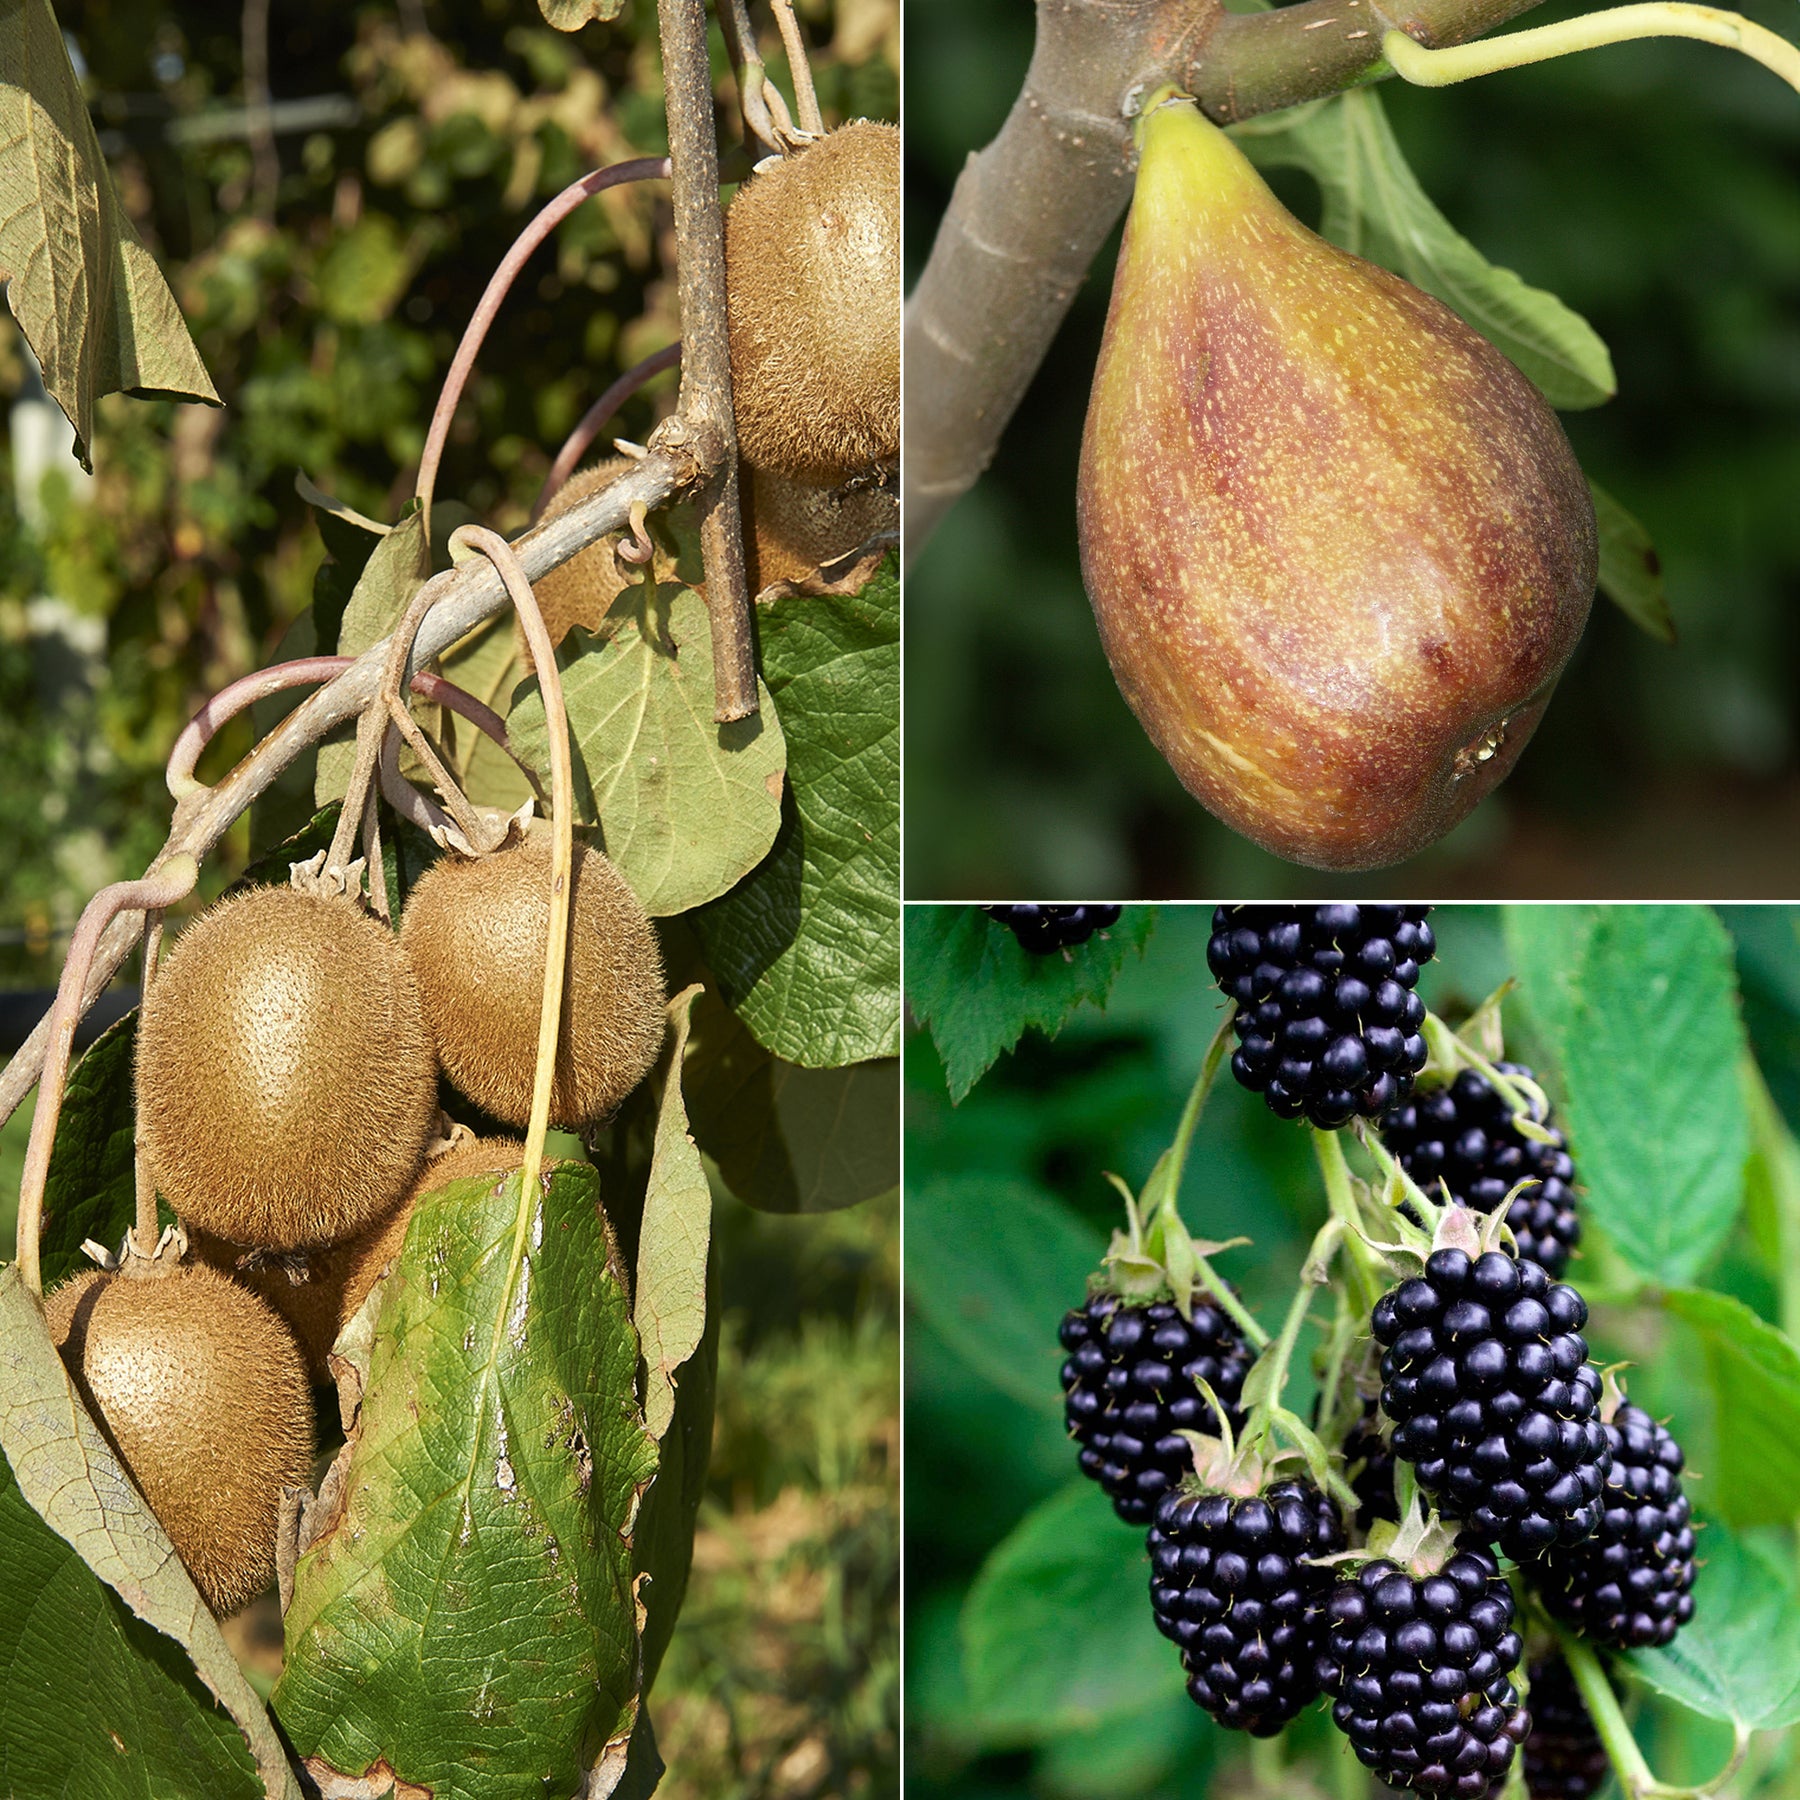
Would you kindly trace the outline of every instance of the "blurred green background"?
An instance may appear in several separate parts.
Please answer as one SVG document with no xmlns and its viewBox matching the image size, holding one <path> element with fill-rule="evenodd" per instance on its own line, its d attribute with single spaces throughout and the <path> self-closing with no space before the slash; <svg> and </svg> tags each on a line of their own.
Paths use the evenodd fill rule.
<svg viewBox="0 0 1800 1800">
<path fill-rule="evenodd" d="M 1173 1683 L 1176 1653 L 1165 1644 L 1172 1682 L 1137 1711 L 1089 1725 L 1001 1716 L 978 1705 L 962 1668 L 961 1609 L 986 1558 L 1035 1506 L 1080 1480 L 1062 1417 L 1054 1315 L 1042 1320 L 1042 1357 L 1011 1372 L 1012 1393 L 952 1343 L 917 1304 L 920 1280 L 955 1247 L 918 1242 L 919 1197 L 943 1181 L 1003 1203 L 1009 1188 L 1047 1196 L 1102 1241 L 1124 1218 L 1108 1170 L 1138 1190 L 1166 1146 L 1224 1007 L 1204 962 L 1211 907 L 1161 907 L 1142 957 L 1130 957 L 1103 1010 L 1083 1005 L 1053 1041 L 1031 1031 L 953 1108 L 931 1036 L 915 1027 L 905 1045 L 908 1222 L 905 1390 L 907 1764 L 909 1800 L 1123 1800 L 1258 1793 L 1351 1800 L 1371 1794 L 1369 1779 L 1340 1748 L 1323 1708 L 1313 1708 L 1286 1735 L 1289 1764 L 1273 1788 L 1253 1788 L 1248 1738 L 1218 1731 Z M 1208 1099 L 1182 1191 L 1182 1216 L 1197 1238 L 1254 1240 L 1219 1257 L 1219 1266 L 1271 1331 L 1287 1308 L 1308 1242 L 1327 1212 L 1306 1132 L 1276 1119 L 1259 1099 L 1222 1077 Z M 1676 1423 L 1703 1511 L 1718 1438 L 1704 1356 L 1688 1328 L 1654 1307 L 1596 1305 L 1588 1336 L 1597 1364 L 1630 1358 L 1632 1399 Z M 1800 909 L 1726 908 L 1750 1042 L 1791 1127 L 1800 1127 Z M 1454 1024 L 1512 973 L 1497 907 L 1442 906 L 1432 915 L 1441 950 L 1419 984 L 1428 1004 Z M 1637 1711 L 1633 1724 L 1661 1780 L 1702 1781 L 1726 1761 L 1728 1729 L 1660 1704 Z M 1776 1280 L 1742 1224 L 1700 1279 L 1778 1323 Z M 1760 1735 L 1745 1772 L 1727 1794 L 1770 1796 L 1800 1793 L 1800 1732 Z M 1558 1091 L 1521 994 L 1506 1006 L 1508 1052 L 1536 1065 L 1554 1101 Z M 1572 1279 L 1596 1294 L 1609 1252 L 1591 1223 Z M 1318 1335 L 1309 1327 L 1295 1364 L 1294 1410 L 1306 1415 L 1314 1383 L 1304 1350 Z M 1786 1564 L 1793 1564 L 1793 1537 L 1776 1533 Z"/>
<path fill-rule="evenodd" d="M 1436 92 L 1383 84 L 1388 113 L 1424 189 L 1479 250 L 1583 312 L 1612 349 L 1620 393 L 1604 408 L 1563 417 L 1583 466 L 1647 525 L 1662 557 L 1681 642 L 1665 649 L 1602 600 L 1534 742 L 1496 795 L 1444 842 L 1394 871 L 1330 878 L 1277 861 L 1217 824 L 1181 788 L 1115 691 L 1080 582 L 1072 508 L 1079 440 L 1118 242 L 1110 239 L 983 481 L 950 515 L 908 577 L 908 893 L 922 897 L 1085 899 L 1230 894 L 1793 896 L 1800 892 L 1800 373 L 1800 97 L 1748 60 L 1696 44 L 1629 44 Z M 1016 93 L 1032 44 L 1032 9 L 1000 0 L 908 0 L 907 253 L 915 278 L 965 156 L 991 139 Z M 1797 16 L 1787 0 L 1752 0 L 1741 10 L 1792 38 Z M 1299 175 L 1275 183 L 1301 217 L 1317 222 L 1317 189 Z M 1560 4 L 1533 11 L 1531 25 L 1582 9 Z"/>
</svg>

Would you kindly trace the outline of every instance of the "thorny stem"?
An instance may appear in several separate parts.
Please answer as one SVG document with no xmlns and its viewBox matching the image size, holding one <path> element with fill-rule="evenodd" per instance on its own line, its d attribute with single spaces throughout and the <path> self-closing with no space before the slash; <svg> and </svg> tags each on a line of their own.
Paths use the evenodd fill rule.
<svg viewBox="0 0 1800 1800">
<path fill-rule="evenodd" d="M 630 396 L 660 372 L 678 364 L 682 349 L 679 340 L 644 359 L 614 381 L 582 416 L 559 451 L 544 480 L 531 512 L 533 523 L 540 517 L 553 496 L 567 481 L 604 426 Z"/>
<path fill-rule="evenodd" d="M 539 211 L 514 242 L 489 281 L 457 349 L 432 416 L 416 484 L 429 538 L 430 510 L 440 461 L 458 402 L 488 330 L 517 275 L 535 250 L 567 216 L 595 195 L 611 187 L 638 180 L 664 178 L 671 172 L 668 158 L 639 158 L 615 164 L 581 177 Z"/>
<path fill-rule="evenodd" d="M 192 856 L 172 857 L 154 874 L 137 881 L 114 884 L 97 892 L 84 910 L 73 935 L 50 1016 L 43 1082 L 29 1135 L 17 1219 L 16 1257 L 22 1279 L 33 1296 L 42 1297 L 39 1243 L 45 1185 L 77 1027 L 84 1008 L 84 990 L 104 931 L 120 913 L 159 911 L 191 893 L 198 878 L 198 864 Z"/>
<path fill-rule="evenodd" d="M 824 125 L 817 99 L 806 46 L 790 0 L 771 0 L 771 4 L 790 64 L 800 125 L 803 130 L 816 136 L 824 135 Z"/>
</svg>

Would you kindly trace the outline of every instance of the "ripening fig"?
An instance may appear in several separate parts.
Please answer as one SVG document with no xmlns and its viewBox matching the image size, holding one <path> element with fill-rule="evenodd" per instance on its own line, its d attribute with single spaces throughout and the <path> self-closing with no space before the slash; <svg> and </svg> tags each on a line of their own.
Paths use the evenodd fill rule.
<svg viewBox="0 0 1800 1800">
<path fill-rule="evenodd" d="M 1558 421 L 1521 371 L 1436 299 L 1313 234 L 1287 212 L 1231 140 L 1185 98 L 1154 98 L 1139 126 L 1141 158 L 1087 417 L 1077 499 L 1084 578 L 1114 675 L 1142 724 L 1189 790 L 1232 828 L 1288 860 L 1336 870 L 1384 867 L 1428 845 L 1464 818 L 1515 763 L 1580 635 L 1595 588 L 1598 537 L 1588 488 Z"/>
</svg>

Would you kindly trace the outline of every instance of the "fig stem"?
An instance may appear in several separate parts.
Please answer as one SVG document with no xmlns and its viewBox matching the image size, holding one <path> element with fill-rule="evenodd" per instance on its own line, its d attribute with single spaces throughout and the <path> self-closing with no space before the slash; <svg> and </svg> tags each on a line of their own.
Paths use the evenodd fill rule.
<svg viewBox="0 0 1800 1800">
<path fill-rule="evenodd" d="M 533 524 L 541 517 L 551 498 L 567 481 L 604 426 L 630 396 L 660 372 L 680 363 L 681 345 L 679 340 L 643 359 L 616 379 L 582 416 L 559 451 L 542 484 L 531 513 Z"/>
<path fill-rule="evenodd" d="M 1437 87 L 1606 45 L 1654 37 L 1681 37 L 1736 50 L 1762 64 L 1800 93 L 1800 47 L 1734 12 L 1677 0 L 1648 0 L 1502 36 L 1434 50 L 1423 47 L 1399 30 L 1389 29 L 1382 38 L 1383 55 L 1394 72 L 1409 83 Z"/>
<path fill-rule="evenodd" d="M 800 126 L 805 132 L 821 137 L 825 130 L 818 102 L 806 46 L 790 0 L 770 0 L 790 66 Z"/>
<path fill-rule="evenodd" d="M 73 934 L 51 1013 L 42 1081 L 28 1141 L 17 1218 L 16 1258 L 22 1280 L 33 1295 L 41 1299 L 42 1285 L 39 1242 L 45 1186 L 72 1054 L 74 1035 L 81 1016 L 88 973 L 103 933 L 121 911 L 158 912 L 189 894 L 198 880 L 198 864 L 191 855 L 176 855 L 137 881 L 114 884 L 100 890 L 86 906 Z"/>
</svg>

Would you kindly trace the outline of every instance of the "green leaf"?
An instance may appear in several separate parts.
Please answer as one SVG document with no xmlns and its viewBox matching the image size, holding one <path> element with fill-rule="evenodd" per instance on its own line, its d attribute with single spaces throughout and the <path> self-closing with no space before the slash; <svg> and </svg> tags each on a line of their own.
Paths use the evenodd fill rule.
<svg viewBox="0 0 1800 1800">
<path fill-rule="evenodd" d="M 1597 407 L 1617 391 L 1608 348 L 1585 320 L 1553 295 L 1531 286 L 1510 270 L 1492 264 L 1448 222 L 1421 188 L 1393 134 L 1378 93 L 1364 88 L 1233 130 L 1240 148 L 1259 166 L 1298 166 L 1318 180 L 1325 201 L 1320 233 L 1335 244 L 1391 270 L 1441 300 L 1515 362 L 1554 407 L 1570 410 Z"/>
<path fill-rule="evenodd" d="M 472 803 L 510 814 L 534 794 L 532 784 L 518 764 L 488 735 L 446 708 L 432 708 L 430 727 L 449 751 L 448 763 Z M 520 682 L 528 676 L 529 667 L 520 649 L 512 613 L 508 610 L 480 627 L 444 654 L 437 665 L 444 676 L 505 719 Z"/>
<path fill-rule="evenodd" d="M 1576 1001 L 1574 984 L 1588 941 L 1607 909 L 1591 906 L 1557 905 L 1514 906 L 1504 910 L 1504 935 L 1519 980 L 1518 1001 L 1532 1015 L 1560 1057 L 1568 1037 Z"/>
<path fill-rule="evenodd" d="M 37 1304 L 13 1265 L 0 1270 L 0 1543 L 7 1576 L 0 1584 L 0 1667 L 7 1669 L 6 1704 L 0 1707 L 0 1790 L 11 1796 L 156 1796 L 194 1793 L 298 1798 L 299 1790 L 271 1721 L 161 1529 L 73 1392 Z"/>
<path fill-rule="evenodd" d="M 719 897 L 756 867 L 774 845 L 781 821 L 783 776 L 791 753 L 767 687 L 759 685 L 760 712 L 753 718 L 721 724 L 712 719 L 715 701 L 710 629 L 704 601 L 689 589 L 644 582 L 628 587 L 612 605 L 597 635 L 571 630 L 558 653 L 574 751 L 578 818 L 601 827 L 605 850 L 652 917 L 674 915 Z M 549 786 L 549 748 L 542 701 L 534 678 L 519 688 L 508 720 L 513 743 Z"/>
<path fill-rule="evenodd" d="M 397 305 L 412 277 L 414 253 L 404 242 L 394 221 L 385 213 L 369 211 L 333 241 L 320 260 L 315 277 L 320 311 L 337 324 L 370 325 L 385 319 Z"/>
<path fill-rule="evenodd" d="M 969 1365 L 1001 1391 L 1042 1412 L 1061 1415 L 1059 1324 L 1067 1311 L 1086 1302 L 1088 1276 L 1097 1268 L 1106 1246 L 1100 1235 L 1040 1190 L 1010 1177 L 965 1176 L 937 1181 L 907 1195 L 905 1256 L 907 1299 Z"/>
<path fill-rule="evenodd" d="M 355 1775 L 383 1759 L 400 1779 L 461 1800 L 508 1800 L 527 1790 L 569 1792 L 610 1745 L 624 1746 L 636 1719 L 638 1636 L 630 1522 L 657 1459 L 636 1402 L 637 1339 L 591 1168 L 562 1164 L 548 1170 L 538 1192 L 522 1198 L 519 1177 L 463 1180 L 420 1200 L 384 1296 L 360 1421 L 342 1455 L 340 1498 L 301 1559 L 287 1620 L 288 1658 L 274 1704 L 296 1750 Z M 345 1670 L 355 1670 L 356 1705 L 345 1707 Z"/>
<path fill-rule="evenodd" d="M 763 669 L 788 735 L 789 791 L 775 848 L 750 879 L 695 917 L 696 928 L 729 1004 L 770 1052 L 808 1068 L 831 1068 L 897 1053 L 899 1036 L 899 583 L 891 557 L 857 596 L 785 597 L 757 609 Z"/>
<path fill-rule="evenodd" d="M 1695 1328 L 1703 1344 L 1716 1410 L 1717 1466 L 1706 1470 L 1705 1498 L 1709 1510 L 1739 1527 L 1793 1523 L 1800 1514 L 1800 1354 L 1787 1337 L 1735 1298 L 1702 1288 L 1670 1291 L 1663 1299 L 1668 1312 Z"/>
<path fill-rule="evenodd" d="M 49 0 L 11 0 L 0 8 L 0 281 L 6 284 L 8 306 L 42 367 L 45 387 L 75 427 L 77 457 L 90 471 L 94 407 L 107 392 L 220 403 L 168 285 L 121 206 Z"/>
<path fill-rule="evenodd" d="M 1665 644 L 1675 644 L 1677 632 L 1666 594 L 1660 558 L 1645 527 L 1617 499 L 1590 479 L 1589 485 L 1595 508 L 1599 535 L 1598 588 L 1647 634 Z"/>
<path fill-rule="evenodd" d="M 1037 1506 L 990 1555 L 969 1593 L 962 1619 L 965 1668 L 971 1695 L 994 1737 L 1006 1729 L 1022 1744 L 1101 1722 L 1118 1713 L 1138 1711 L 1164 1693 L 1180 1690 L 1184 1677 L 1176 1652 L 1156 1631 L 1148 1602 L 1149 1569 L 1142 1530 L 1119 1522 L 1099 1486 L 1083 1479 Z"/>
<path fill-rule="evenodd" d="M 1587 1190 L 1585 1208 L 1623 1257 L 1649 1279 L 1672 1284 L 1691 1280 L 1730 1233 L 1742 1202 L 1749 1132 L 1739 1069 L 1746 1049 L 1737 1003 L 1731 943 L 1711 910 L 1687 905 L 1607 908 L 1585 940 L 1572 984 L 1574 1001 L 1561 1046 L 1568 1130 L 1580 1180 Z"/>
<path fill-rule="evenodd" d="M 1074 949 L 1046 956 L 1026 953 L 1009 930 L 976 907 L 914 905 L 906 910 L 907 999 L 912 1012 L 929 1028 L 944 1064 L 952 1101 L 960 1102 L 1001 1053 L 1011 1049 L 1029 1026 L 1053 1036 L 1084 1001 L 1101 1006 L 1133 949 L 1141 954 L 1155 920 L 1153 908 L 1126 908 L 1117 924 Z"/>
<path fill-rule="evenodd" d="M 1709 1521 L 1701 1535 L 1702 1558 L 1696 1582 L 1694 1616 L 1667 1647 L 1634 1653 L 1618 1661 L 1638 1681 L 1697 1713 L 1755 1730 L 1777 1730 L 1800 1721 L 1800 1602 L 1784 1561 Z"/>
</svg>

